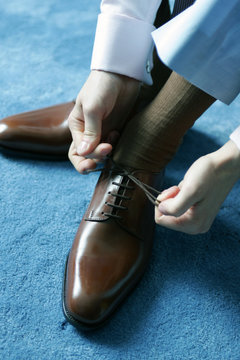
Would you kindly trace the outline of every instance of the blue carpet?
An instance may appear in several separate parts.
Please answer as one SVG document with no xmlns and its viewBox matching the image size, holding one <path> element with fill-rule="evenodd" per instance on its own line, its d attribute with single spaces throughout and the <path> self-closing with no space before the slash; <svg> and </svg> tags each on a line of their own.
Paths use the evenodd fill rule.
<svg viewBox="0 0 240 360">
<path fill-rule="evenodd" d="M 61 309 L 61 290 L 64 262 L 82 216 L 87 206 L 95 185 L 98 175 L 80 176 L 68 162 L 48 162 L 13 158 L 0 155 L 0 184 L 1 290 L 0 344 L 1 358 L 6 360 L 45 359 L 55 360 L 90 359 L 108 360 L 153 359 L 176 360 L 181 359 L 240 360 L 240 265 L 239 182 L 234 188 L 224 204 L 210 231 L 200 236 L 190 236 L 160 228 L 156 230 L 154 249 L 150 265 L 141 283 L 106 326 L 94 333 L 82 334 L 65 321 Z M 73 99 L 83 84 L 88 74 L 99 0 L 41 0 L 0 0 L 0 82 L 1 100 L 0 117 Z M 239 124 L 240 102 L 238 98 L 228 107 L 218 102 L 202 116 L 194 127 L 185 137 L 182 147 L 167 169 L 166 186 L 179 182 L 190 164 L 201 155 L 214 150 L 226 141 L 230 132 Z"/>
</svg>

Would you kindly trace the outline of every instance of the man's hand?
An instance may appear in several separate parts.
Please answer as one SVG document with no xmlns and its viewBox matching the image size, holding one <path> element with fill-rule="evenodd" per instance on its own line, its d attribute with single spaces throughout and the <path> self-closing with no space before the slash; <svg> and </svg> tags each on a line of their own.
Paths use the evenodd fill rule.
<svg viewBox="0 0 240 360">
<path fill-rule="evenodd" d="M 235 183 L 240 177 L 240 151 L 232 141 L 228 141 L 222 148 L 215 152 L 207 155 L 200 158 L 191 166 L 178 186 L 174 186 L 164 191 L 157 199 L 161 202 L 159 206 L 155 208 L 155 219 L 156 223 L 168 228 L 190 234 L 197 234 L 207 232 L 211 226 L 223 202 Z"/>
<path fill-rule="evenodd" d="M 112 146 L 116 141 L 129 113 L 134 104 L 139 91 L 139 81 L 125 76 L 103 71 L 92 71 L 83 87 L 77 97 L 75 106 L 69 116 L 69 127 L 73 138 L 73 142 L 69 151 L 69 157 L 78 172 L 82 172 L 96 167 L 96 162 L 100 161 L 111 152 Z"/>
</svg>

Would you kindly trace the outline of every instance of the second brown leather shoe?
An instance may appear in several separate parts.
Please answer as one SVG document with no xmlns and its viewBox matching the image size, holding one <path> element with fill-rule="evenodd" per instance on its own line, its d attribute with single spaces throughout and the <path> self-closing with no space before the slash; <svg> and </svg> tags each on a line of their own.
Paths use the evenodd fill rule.
<svg viewBox="0 0 240 360">
<path fill-rule="evenodd" d="M 163 178 L 163 172 L 156 174 L 138 170 L 122 171 L 117 167 L 111 167 L 109 161 L 99 179 L 91 202 L 81 222 L 69 255 L 66 265 L 63 290 L 63 311 L 68 321 L 80 329 L 94 329 L 105 323 L 123 300 L 138 282 L 143 274 L 150 257 L 153 243 L 154 219 L 154 207 L 147 198 L 145 193 L 150 186 L 160 186 Z"/>
<path fill-rule="evenodd" d="M 68 150 L 71 143 L 71 136 L 67 122 L 67 118 L 75 104 L 73 101 L 49 107 L 23 113 L 7 117 L 0 121 L 0 145 L 3 150 L 11 152 L 17 155 L 37 156 L 63 158 L 67 158 Z"/>
</svg>

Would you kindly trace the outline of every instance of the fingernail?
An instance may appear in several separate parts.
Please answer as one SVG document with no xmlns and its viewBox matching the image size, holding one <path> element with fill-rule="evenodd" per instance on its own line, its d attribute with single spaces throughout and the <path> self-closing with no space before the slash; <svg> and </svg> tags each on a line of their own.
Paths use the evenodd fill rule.
<svg viewBox="0 0 240 360">
<path fill-rule="evenodd" d="M 166 189 L 160 193 L 162 194 L 160 195 L 167 195 L 168 193 L 172 193 L 173 189 L 177 188 L 175 187 L 177 186 L 171 186 L 170 188 Z"/>
<path fill-rule="evenodd" d="M 164 189 L 166 190 L 161 191 L 160 195 L 157 197 L 161 198 L 163 196 L 168 194 L 169 193 L 169 189 Z"/>
<path fill-rule="evenodd" d="M 162 191 L 161 193 L 162 194 L 160 195 L 165 194 L 169 192 L 169 189 L 166 189 Z"/>
<path fill-rule="evenodd" d="M 173 186 L 169 188 L 162 191 L 160 195 L 158 197 L 159 200 L 162 201 L 166 200 L 168 196 L 173 194 L 173 189 L 175 189 L 175 186 Z"/>
<path fill-rule="evenodd" d="M 82 142 L 81 140 L 81 144 L 78 146 L 77 151 L 77 152 L 80 156 L 83 152 L 87 151 L 90 145 L 90 144 L 83 140 Z"/>
<path fill-rule="evenodd" d="M 102 150 L 101 153 L 101 155 L 105 156 L 109 154 L 111 152 L 108 150 Z"/>
</svg>

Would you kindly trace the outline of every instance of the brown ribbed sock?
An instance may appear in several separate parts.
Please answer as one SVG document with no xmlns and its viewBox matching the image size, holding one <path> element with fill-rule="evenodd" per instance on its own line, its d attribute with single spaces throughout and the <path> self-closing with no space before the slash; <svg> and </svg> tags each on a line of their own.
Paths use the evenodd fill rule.
<svg viewBox="0 0 240 360">
<path fill-rule="evenodd" d="M 214 103 L 214 98 L 196 87 L 174 72 L 173 71 L 165 84 L 153 101 L 144 109 L 130 120 L 126 125 L 124 129 L 114 152 L 113 157 L 114 161 L 123 166 L 152 171 L 160 171 L 172 158 L 176 152 L 186 131 L 190 128 L 202 113 Z"/>
</svg>

